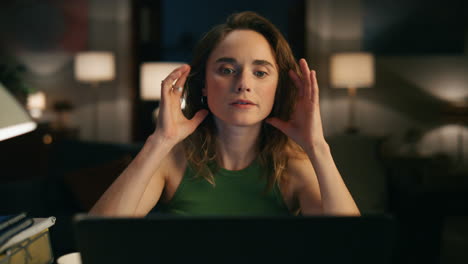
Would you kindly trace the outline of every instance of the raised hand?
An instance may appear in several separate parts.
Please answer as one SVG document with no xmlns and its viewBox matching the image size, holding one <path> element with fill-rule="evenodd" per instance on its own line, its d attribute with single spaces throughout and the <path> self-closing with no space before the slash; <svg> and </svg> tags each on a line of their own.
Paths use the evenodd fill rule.
<svg viewBox="0 0 468 264">
<path fill-rule="evenodd" d="M 305 150 L 309 150 L 318 144 L 325 142 L 322 123 L 320 114 L 319 101 L 319 91 L 316 77 L 316 73 L 314 70 L 310 70 L 305 59 L 301 59 L 299 62 L 300 69 L 302 73 L 302 78 L 297 75 L 294 71 L 290 70 L 289 75 L 298 89 L 298 95 L 296 105 L 290 120 L 288 121 L 284 121 L 274 117 L 266 120 L 266 122 L 277 128 L 291 138 Z"/>
<path fill-rule="evenodd" d="M 185 64 L 176 69 L 163 80 L 161 84 L 161 98 L 159 114 L 157 121 L 157 125 L 153 136 L 160 136 L 165 140 L 169 140 L 172 144 L 176 144 L 191 134 L 207 115 L 208 111 L 204 109 L 197 112 L 191 120 L 187 119 L 182 112 L 180 101 L 184 84 L 190 71 L 190 66 Z"/>
</svg>

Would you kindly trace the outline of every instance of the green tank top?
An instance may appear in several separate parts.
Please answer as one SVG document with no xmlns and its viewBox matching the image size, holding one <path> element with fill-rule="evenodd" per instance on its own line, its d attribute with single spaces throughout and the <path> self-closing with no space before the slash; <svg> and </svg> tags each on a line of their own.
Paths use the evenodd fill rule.
<svg viewBox="0 0 468 264">
<path fill-rule="evenodd" d="M 202 177 L 194 178 L 195 172 L 189 165 L 184 173 L 183 178 L 174 195 L 170 202 L 166 204 L 160 204 L 160 210 L 164 213 L 192 216 L 203 215 L 242 216 L 269 216 L 276 215 L 285 216 L 290 215 L 289 211 L 283 200 L 280 190 L 276 183 L 272 190 L 265 194 L 263 192 L 266 185 L 266 179 L 262 179 L 258 176 L 263 172 L 259 162 L 255 161 L 243 170 L 235 171 L 231 171 L 221 168 L 216 170 L 214 176 L 216 185 L 214 186 Z"/>
</svg>

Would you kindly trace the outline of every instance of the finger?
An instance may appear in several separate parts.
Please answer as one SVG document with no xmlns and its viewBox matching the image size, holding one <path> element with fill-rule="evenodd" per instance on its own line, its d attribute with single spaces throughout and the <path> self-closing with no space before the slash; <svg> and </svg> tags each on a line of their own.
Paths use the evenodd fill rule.
<svg viewBox="0 0 468 264">
<path fill-rule="evenodd" d="M 315 70 L 311 70 L 310 75 L 310 77 L 312 81 L 312 88 L 311 86 L 312 92 L 312 98 L 311 98 L 313 102 L 318 102 L 319 98 L 319 93 L 318 82 L 316 76 L 316 72 Z"/>
<path fill-rule="evenodd" d="M 177 68 L 174 70 L 162 81 L 161 86 L 161 96 L 163 100 L 170 94 L 172 88 L 172 84 L 180 77 L 184 71 L 185 68 L 186 70 L 187 65 L 181 65 L 183 66 Z"/>
<path fill-rule="evenodd" d="M 292 70 L 289 70 L 289 75 L 292 80 L 294 84 L 298 89 L 298 93 L 300 97 L 304 96 L 304 86 L 301 81 L 299 75 L 298 77 L 297 73 Z"/>
<path fill-rule="evenodd" d="M 200 110 L 199 110 L 190 121 L 192 124 L 192 128 L 194 131 L 206 117 L 208 114 L 209 113 L 208 110 L 204 109 Z"/>
<path fill-rule="evenodd" d="M 310 99 L 311 97 L 311 87 L 310 70 L 307 63 L 305 59 L 301 59 L 300 62 L 300 67 L 302 72 L 304 87 L 304 96 L 305 96 Z"/>
<path fill-rule="evenodd" d="M 188 76 L 190 72 L 190 66 L 187 65 L 187 67 L 185 67 L 183 72 L 181 76 L 177 79 L 176 83 L 173 85 L 172 90 L 173 93 L 178 95 L 180 97 L 182 94 L 184 85 Z"/>
<path fill-rule="evenodd" d="M 265 120 L 265 122 L 275 127 L 281 131 L 285 134 L 287 134 L 286 132 L 288 128 L 289 123 L 282 120 L 278 118 L 274 117 L 273 117 Z"/>
</svg>

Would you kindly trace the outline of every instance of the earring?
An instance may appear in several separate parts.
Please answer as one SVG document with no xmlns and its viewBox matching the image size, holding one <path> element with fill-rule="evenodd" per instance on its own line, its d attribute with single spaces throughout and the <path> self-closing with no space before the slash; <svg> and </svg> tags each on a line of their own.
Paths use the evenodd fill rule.
<svg viewBox="0 0 468 264">
<path fill-rule="evenodd" d="M 201 103 L 202 105 L 206 105 L 207 103 L 207 97 L 205 96 L 201 96 Z"/>
</svg>

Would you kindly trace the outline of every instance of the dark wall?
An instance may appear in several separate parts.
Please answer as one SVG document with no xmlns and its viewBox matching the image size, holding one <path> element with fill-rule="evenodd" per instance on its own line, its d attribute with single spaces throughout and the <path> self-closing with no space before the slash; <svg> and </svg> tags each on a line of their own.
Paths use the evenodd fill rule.
<svg viewBox="0 0 468 264">
<path fill-rule="evenodd" d="M 297 39 L 297 35 L 294 31 L 299 31 L 300 35 L 304 35 L 303 15 L 304 9 L 297 9 L 304 5 L 304 1 L 298 0 L 289 1 L 285 0 L 270 1 L 266 0 L 251 1 L 247 0 L 233 1 L 225 1 L 207 0 L 203 1 L 165 0 L 162 3 L 162 46 L 163 50 L 162 59 L 167 60 L 190 61 L 192 50 L 198 40 L 212 27 L 217 24 L 224 23 L 227 16 L 235 12 L 239 12 L 248 10 L 256 12 L 267 18 L 275 24 L 285 36 L 295 47 L 295 51 L 296 55 L 303 56 L 304 52 L 300 48 L 297 42 L 303 41 L 303 39 Z"/>
<path fill-rule="evenodd" d="M 363 38 L 364 49 L 378 55 L 415 55 L 463 55 L 464 51 L 464 43 L 468 21 L 466 18 L 468 15 L 468 3 L 464 0 L 448 0 L 444 1 L 436 0 L 426 0 L 394 1 L 389 0 L 379 1 L 365 0 L 363 5 L 364 17 L 364 40 Z"/>
</svg>

